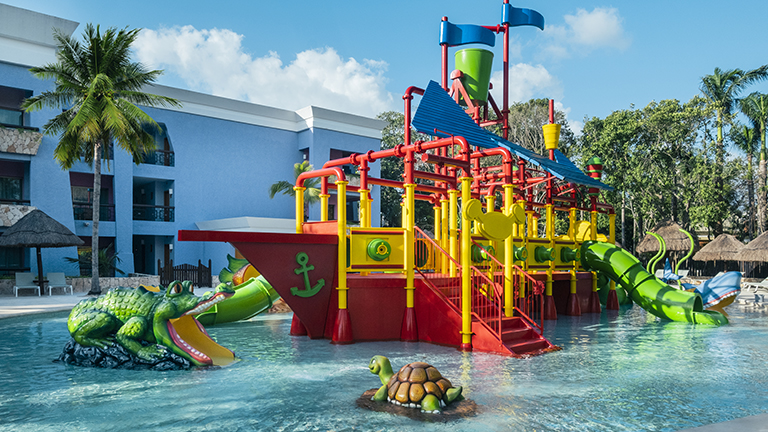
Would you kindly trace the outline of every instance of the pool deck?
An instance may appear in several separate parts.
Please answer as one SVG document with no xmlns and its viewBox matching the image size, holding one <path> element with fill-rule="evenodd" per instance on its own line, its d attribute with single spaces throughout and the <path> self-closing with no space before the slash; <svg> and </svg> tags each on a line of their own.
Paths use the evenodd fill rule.
<svg viewBox="0 0 768 432">
<path fill-rule="evenodd" d="M 33 314 L 47 313 L 71 310 L 74 305 L 86 297 L 83 292 L 73 295 L 68 294 L 48 296 L 25 295 L 17 297 L 13 296 L 0 296 L 0 319 L 8 318 Z"/>
<path fill-rule="evenodd" d="M 67 295 L 39 296 L 29 295 L 16 297 L 12 296 L 0 296 L 0 319 L 33 314 L 49 313 L 70 310 L 77 303 L 87 297 L 83 292 L 73 295 Z M 745 417 L 729 421 L 678 431 L 681 432 L 726 432 L 741 431 L 768 432 L 768 413 L 754 416 Z"/>
</svg>

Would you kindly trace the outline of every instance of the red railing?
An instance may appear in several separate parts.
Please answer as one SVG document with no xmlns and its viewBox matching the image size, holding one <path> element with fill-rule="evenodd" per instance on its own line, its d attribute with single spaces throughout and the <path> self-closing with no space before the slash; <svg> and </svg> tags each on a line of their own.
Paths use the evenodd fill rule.
<svg viewBox="0 0 768 432">
<path fill-rule="evenodd" d="M 460 314 L 461 308 L 461 281 L 460 277 L 451 277 L 448 269 L 436 269 L 434 265 L 431 272 L 427 271 L 425 266 L 417 267 L 416 269 L 425 281 L 436 291 L 441 292 L 457 310 Z M 417 256 L 424 253 L 428 256 L 428 260 L 433 263 L 437 262 L 439 257 L 445 256 L 448 261 L 448 265 L 455 264 L 457 271 L 456 276 L 460 276 L 461 265 L 443 249 L 431 238 L 418 227 L 415 227 L 414 236 L 417 249 Z"/>
<path fill-rule="evenodd" d="M 501 321 L 503 317 L 504 293 L 503 286 L 490 278 L 481 270 L 476 267 L 470 267 L 471 275 L 471 296 L 472 304 L 471 308 L 472 314 L 482 321 L 488 324 L 497 337 L 501 340 Z"/>
<path fill-rule="evenodd" d="M 443 256 L 447 257 L 448 265 L 453 264 L 456 268 L 456 276 L 451 277 L 446 268 L 443 272 L 429 272 L 417 267 L 418 272 L 432 289 L 443 294 L 454 307 L 457 313 L 461 314 L 461 277 L 463 269 L 459 262 L 452 257 L 431 238 L 416 226 L 414 236 L 418 247 L 425 248 L 432 262 L 437 263 Z M 504 295 L 503 288 L 495 278 L 491 278 L 478 268 L 473 266 L 469 268 L 471 276 L 471 313 L 478 319 L 484 321 L 496 332 L 501 328 L 501 320 L 503 316 Z"/>
<path fill-rule="evenodd" d="M 543 331 L 541 323 L 536 321 L 533 317 L 536 311 L 541 322 L 543 315 L 543 303 L 544 283 L 535 279 L 521 268 L 513 264 L 512 283 L 514 290 L 514 314 L 524 319 L 535 328 L 541 334 Z M 485 255 L 491 260 L 492 264 L 489 268 L 494 270 L 493 273 L 494 282 L 502 287 L 502 292 L 505 283 L 504 266 L 501 262 L 482 245 L 472 240 L 475 245 L 485 252 Z M 525 296 L 520 298 L 520 288 L 524 289 Z M 538 307 L 538 311 L 534 310 Z"/>
</svg>

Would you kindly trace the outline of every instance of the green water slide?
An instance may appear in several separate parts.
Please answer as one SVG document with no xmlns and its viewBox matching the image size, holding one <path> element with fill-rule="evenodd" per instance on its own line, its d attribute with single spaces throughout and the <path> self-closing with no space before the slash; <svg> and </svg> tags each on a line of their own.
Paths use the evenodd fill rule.
<svg viewBox="0 0 768 432">
<path fill-rule="evenodd" d="M 715 325 L 727 324 L 728 320 L 724 315 L 718 312 L 704 310 L 702 300 L 699 294 L 676 289 L 663 282 L 647 271 L 642 265 L 639 260 L 621 248 L 608 243 L 596 241 L 583 242 L 581 253 L 581 262 L 583 267 L 588 270 L 604 274 L 622 286 L 633 300 L 647 311 L 658 317 L 675 321 Z"/>
<path fill-rule="evenodd" d="M 266 280 L 263 276 L 258 276 L 250 279 L 241 284 L 234 287 L 235 294 L 231 297 L 214 305 L 206 311 L 196 316 L 197 320 L 204 325 L 212 325 L 248 319 L 272 307 L 273 302 L 277 300 L 279 296 L 272 286 Z"/>
</svg>

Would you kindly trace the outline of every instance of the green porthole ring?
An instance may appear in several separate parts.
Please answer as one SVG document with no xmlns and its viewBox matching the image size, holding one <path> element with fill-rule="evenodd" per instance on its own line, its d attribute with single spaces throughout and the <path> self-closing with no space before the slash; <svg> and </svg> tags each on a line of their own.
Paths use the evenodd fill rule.
<svg viewBox="0 0 768 432">
<path fill-rule="evenodd" d="M 367 253 L 370 258 L 376 261 L 382 261 L 386 259 L 390 256 L 392 249 L 390 244 L 386 241 L 382 239 L 374 239 L 369 242 L 367 248 Z"/>
</svg>

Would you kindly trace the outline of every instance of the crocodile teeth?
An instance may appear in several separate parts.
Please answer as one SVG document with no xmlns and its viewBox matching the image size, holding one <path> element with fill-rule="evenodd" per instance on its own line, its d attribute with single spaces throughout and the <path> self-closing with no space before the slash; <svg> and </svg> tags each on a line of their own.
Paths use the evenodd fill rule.
<svg viewBox="0 0 768 432">
<path fill-rule="evenodd" d="M 198 304 L 198 306 L 191 310 L 183 314 L 183 316 L 190 315 L 195 315 L 204 311 L 208 309 L 219 302 L 225 300 L 229 296 L 220 295 L 216 295 L 215 297 L 208 301 Z"/>
</svg>

